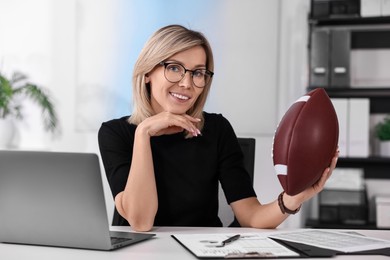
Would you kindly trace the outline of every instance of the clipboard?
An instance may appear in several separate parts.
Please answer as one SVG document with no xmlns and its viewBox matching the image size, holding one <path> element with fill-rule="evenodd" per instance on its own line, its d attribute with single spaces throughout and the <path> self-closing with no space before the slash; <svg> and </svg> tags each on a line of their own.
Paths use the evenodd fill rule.
<svg viewBox="0 0 390 260">
<path fill-rule="evenodd" d="M 312 248 L 308 251 L 307 247 L 300 248 L 300 246 L 290 242 L 283 243 L 277 239 L 273 239 L 259 233 L 249 233 L 245 234 L 242 234 L 240 240 L 232 243 L 223 247 L 218 247 L 218 240 L 221 241 L 235 234 L 185 234 L 171 235 L 175 240 L 196 257 L 199 259 L 252 259 L 287 258 L 325 257 L 331 257 L 336 255 L 335 251 L 328 250 L 320 248 Z"/>
<path fill-rule="evenodd" d="M 390 256 L 390 248 L 381 248 L 379 249 L 345 253 L 345 252 L 318 247 L 301 243 L 294 242 L 267 236 L 267 234 L 256 233 L 241 234 L 241 239 L 223 247 L 213 247 L 213 243 L 217 243 L 235 234 L 183 234 L 171 235 L 174 239 L 196 257 L 200 259 L 258 259 L 281 258 L 316 258 L 333 257 L 337 255 L 383 255 Z M 251 248 L 252 241 L 255 246 Z"/>
</svg>

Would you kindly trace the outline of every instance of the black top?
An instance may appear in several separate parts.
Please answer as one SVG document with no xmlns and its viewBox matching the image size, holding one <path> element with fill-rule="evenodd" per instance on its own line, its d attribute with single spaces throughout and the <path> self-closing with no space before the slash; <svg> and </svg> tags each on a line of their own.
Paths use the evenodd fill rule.
<svg viewBox="0 0 390 260">
<path fill-rule="evenodd" d="M 153 137 L 151 139 L 152 152 L 158 196 L 158 211 L 154 221 L 154 226 L 223 226 L 218 216 L 218 181 L 220 181 L 228 203 L 245 198 L 256 196 L 249 175 L 244 167 L 243 155 L 233 129 L 228 120 L 219 114 L 204 113 L 205 123 L 201 136 L 185 139 L 183 133 Z M 109 184 L 114 197 L 125 188 L 132 159 L 132 150 L 136 126 L 127 122 L 128 116 L 103 123 L 98 134 L 100 151 Z M 129 225 L 127 221 L 115 210 L 113 225 Z"/>
</svg>

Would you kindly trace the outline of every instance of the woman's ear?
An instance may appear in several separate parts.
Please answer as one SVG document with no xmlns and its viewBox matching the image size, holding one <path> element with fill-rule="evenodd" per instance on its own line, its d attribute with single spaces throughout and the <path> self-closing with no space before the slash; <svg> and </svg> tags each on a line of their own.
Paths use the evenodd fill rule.
<svg viewBox="0 0 390 260">
<path fill-rule="evenodd" d="M 150 83 L 150 78 L 148 73 L 146 74 L 145 75 L 145 83 Z"/>
</svg>

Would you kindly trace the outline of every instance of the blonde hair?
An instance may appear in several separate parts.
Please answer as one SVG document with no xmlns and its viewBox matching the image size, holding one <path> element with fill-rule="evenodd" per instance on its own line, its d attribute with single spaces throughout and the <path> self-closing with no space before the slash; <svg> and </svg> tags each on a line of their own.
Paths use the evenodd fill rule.
<svg viewBox="0 0 390 260">
<path fill-rule="evenodd" d="M 187 50 L 196 46 L 201 46 L 205 50 L 206 56 L 206 68 L 212 72 L 214 69 L 214 63 L 212 51 L 209 42 L 202 33 L 188 29 L 180 25 L 169 25 L 156 31 L 147 42 L 141 52 L 135 64 L 133 74 L 133 97 L 134 107 L 133 112 L 128 121 L 133 124 L 137 125 L 147 118 L 155 114 L 152 108 L 150 98 L 150 87 L 145 81 L 145 76 L 150 72 L 161 62 L 180 52 Z M 187 113 L 191 116 L 202 119 L 197 126 L 201 131 L 204 123 L 203 111 L 210 88 L 212 79 L 204 88 L 194 105 Z"/>
</svg>

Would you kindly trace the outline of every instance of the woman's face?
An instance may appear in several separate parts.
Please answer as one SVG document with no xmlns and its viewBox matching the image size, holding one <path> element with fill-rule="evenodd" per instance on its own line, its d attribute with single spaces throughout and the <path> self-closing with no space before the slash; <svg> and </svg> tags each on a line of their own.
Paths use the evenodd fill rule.
<svg viewBox="0 0 390 260">
<path fill-rule="evenodd" d="M 177 114 L 184 114 L 192 107 L 203 90 L 203 88 L 196 87 L 193 83 L 191 72 L 187 72 L 183 78 L 178 83 L 172 83 L 167 80 L 164 75 L 165 66 L 159 65 L 146 76 L 146 83 L 150 83 L 151 97 L 151 106 L 156 114 L 165 111 Z M 202 69 L 206 68 L 206 54 L 204 50 L 200 45 L 174 55 L 165 61 L 169 63 L 174 62 L 183 65 L 187 70 Z"/>
</svg>

